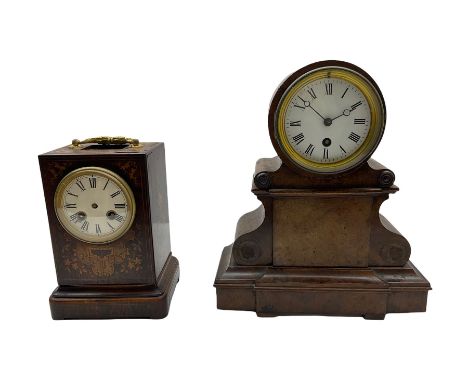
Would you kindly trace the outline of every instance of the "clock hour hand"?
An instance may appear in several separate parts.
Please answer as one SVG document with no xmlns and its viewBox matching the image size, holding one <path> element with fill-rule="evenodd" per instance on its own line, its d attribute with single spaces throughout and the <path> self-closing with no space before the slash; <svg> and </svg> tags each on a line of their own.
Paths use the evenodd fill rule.
<svg viewBox="0 0 468 382">
<path fill-rule="evenodd" d="M 321 120 L 325 120 L 325 118 L 313 107 L 312 106 L 310 102 L 311 101 L 307 101 L 303 99 L 299 96 L 299 100 L 300 98 L 302 102 L 303 102 L 305 107 L 309 107 L 321 118 L 323 119 Z"/>
<path fill-rule="evenodd" d="M 332 119 L 330 120 L 332 121 L 344 115 L 347 116 L 349 116 L 352 111 L 353 111 L 362 104 L 362 101 L 358 101 L 349 108 L 344 110 L 343 113 Z"/>
<path fill-rule="evenodd" d="M 345 109 L 341 114 L 331 119 L 331 121 L 332 121 L 344 115 L 345 116 L 349 116 L 351 111 L 349 109 Z"/>
</svg>

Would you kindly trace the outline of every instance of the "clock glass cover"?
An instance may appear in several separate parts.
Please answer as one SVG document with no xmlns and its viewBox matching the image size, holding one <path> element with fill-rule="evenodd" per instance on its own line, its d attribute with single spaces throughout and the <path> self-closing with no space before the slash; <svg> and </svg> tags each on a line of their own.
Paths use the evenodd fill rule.
<svg viewBox="0 0 468 382">
<path fill-rule="evenodd" d="M 92 243 L 107 243 L 117 239 L 127 232 L 133 221 L 135 213 L 135 202 L 133 194 L 127 183 L 119 176 L 113 172 L 103 168 L 95 167 L 84 167 L 71 172 L 62 179 L 56 191 L 54 201 L 56 214 L 63 228 L 76 238 L 82 241 Z"/>
<path fill-rule="evenodd" d="M 385 105 L 380 91 L 362 74 L 348 68 L 336 66 L 316 68 L 296 79 L 283 94 L 278 106 L 275 118 L 275 136 L 282 150 L 294 163 L 311 172 L 334 173 L 341 172 L 356 166 L 368 158 L 376 148 L 384 131 L 385 121 Z"/>
</svg>

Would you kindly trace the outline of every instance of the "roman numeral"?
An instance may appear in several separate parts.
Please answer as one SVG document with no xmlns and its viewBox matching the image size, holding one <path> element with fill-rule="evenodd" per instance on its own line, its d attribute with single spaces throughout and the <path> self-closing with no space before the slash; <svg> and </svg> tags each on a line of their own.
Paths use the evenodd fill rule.
<svg viewBox="0 0 468 382">
<path fill-rule="evenodd" d="M 85 188 L 81 180 L 78 180 L 76 183 L 76 184 L 81 190 L 82 191 L 86 190 L 85 189 Z"/>
<path fill-rule="evenodd" d="M 325 84 L 326 94 L 328 95 L 332 95 L 333 88 L 332 83 L 327 83 Z"/>
<path fill-rule="evenodd" d="M 296 143 L 296 145 L 300 144 L 304 139 L 304 137 L 303 133 L 301 133 L 293 137 L 294 143 Z"/>
<path fill-rule="evenodd" d="M 116 214 L 114 219 L 119 222 L 123 222 L 124 218 L 124 217 L 118 214 Z"/>
<path fill-rule="evenodd" d="M 112 231 L 115 231 L 115 229 L 108 221 L 107 223 L 109 227 L 110 227 Z"/>
<path fill-rule="evenodd" d="M 79 196 L 75 194 L 68 191 L 67 190 L 67 194 L 71 196 L 77 197 Z"/>
<path fill-rule="evenodd" d="M 290 121 L 290 126 L 293 127 L 300 127 L 301 125 L 301 121 Z"/>
<path fill-rule="evenodd" d="M 124 209 L 126 208 L 126 204 L 124 203 L 118 203 L 114 204 L 115 208 L 118 209 Z"/>
<path fill-rule="evenodd" d="M 363 102 L 359 101 L 351 106 L 351 110 L 355 110 L 356 108 L 362 104 L 362 103 Z"/>
<path fill-rule="evenodd" d="M 349 137 L 348 138 L 353 141 L 357 143 L 361 137 L 357 134 L 353 132 L 349 135 Z"/>
<path fill-rule="evenodd" d="M 101 229 L 99 224 L 96 224 L 95 226 L 96 234 L 99 235 L 101 234 Z"/>
<path fill-rule="evenodd" d="M 347 153 L 345 149 L 340 145 L 340 149 L 345 153 Z"/>
<path fill-rule="evenodd" d="M 68 203 L 63 207 L 68 208 L 76 208 L 76 203 Z"/>
<path fill-rule="evenodd" d="M 354 120 L 354 124 L 364 124 L 366 123 L 366 119 L 359 118 L 355 118 Z"/>
<path fill-rule="evenodd" d="M 315 147 L 311 144 L 310 143 L 305 151 L 305 154 L 311 155 Z"/>
<path fill-rule="evenodd" d="M 346 88 L 344 92 L 341 97 L 342 99 L 344 97 L 347 92 L 349 88 L 350 87 Z"/>
<path fill-rule="evenodd" d="M 89 179 L 90 187 L 92 188 L 96 188 L 96 184 L 97 182 L 96 178 L 92 177 L 90 178 Z"/>
<path fill-rule="evenodd" d="M 294 104 L 293 103 L 294 107 L 296 107 L 301 109 L 305 109 L 305 107 L 300 105 Z"/>
<path fill-rule="evenodd" d="M 298 95 L 298 97 L 305 105 L 306 102 L 302 97 Z"/>
<path fill-rule="evenodd" d="M 328 159 L 328 150 L 329 149 L 325 148 L 323 150 L 323 159 Z"/>
<path fill-rule="evenodd" d="M 104 187 L 103 186 L 103 190 L 105 190 L 109 182 L 109 179 L 107 179 L 107 181 Z"/>
<path fill-rule="evenodd" d="M 86 231 L 88 231 L 89 226 L 89 222 L 85 220 L 82 225 L 81 228 L 81 230 Z"/>
<path fill-rule="evenodd" d="M 307 91 L 312 98 L 312 99 L 316 99 L 317 97 L 313 89 L 311 88 L 307 90 Z"/>
<path fill-rule="evenodd" d="M 110 195 L 112 198 L 113 198 L 120 194 L 122 192 L 119 190 Z"/>
</svg>

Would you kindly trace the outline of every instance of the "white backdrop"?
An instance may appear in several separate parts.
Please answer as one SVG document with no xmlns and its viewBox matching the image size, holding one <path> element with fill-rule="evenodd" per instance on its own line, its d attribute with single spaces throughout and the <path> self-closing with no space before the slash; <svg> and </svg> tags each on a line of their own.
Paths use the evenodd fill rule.
<svg viewBox="0 0 468 382">
<path fill-rule="evenodd" d="M 466 44 L 468 28 L 461 1 L 387 2 L 385 6 L 373 1 L 236 1 L 231 3 L 216 1 L 16 1 L 0 1 L 0 115 L 2 172 L 0 194 L 2 204 L 0 285 L 1 289 L 1 381 L 35 380 L 68 381 L 225 380 L 310 380 L 385 381 L 421 379 L 466 381 L 466 294 L 464 290 L 467 261 L 466 240 L 466 202 L 467 96 L 468 92 Z M 411 241 L 413 262 L 432 283 L 427 314 L 388 315 L 384 321 L 367 321 L 360 318 L 303 317 L 258 318 L 251 312 L 217 311 L 213 283 L 222 247 L 232 242 L 237 218 L 260 204 L 249 191 L 256 159 L 275 155 L 268 136 L 267 115 L 271 95 L 285 76 L 303 66 L 322 59 L 338 59 L 352 62 L 371 74 L 384 93 L 388 114 L 386 134 L 373 157 L 394 171 L 401 191 L 386 201 L 381 211 Z M 181 275 L 168 318 L 162 320 L 52 321 L 47 300 L 56 280 L 37 155 L 72 141 L 98 135 L 127 135 L 146 141 L 164 141 L 166 145 L 172 248 L 181 263 Z"/>
</svg>

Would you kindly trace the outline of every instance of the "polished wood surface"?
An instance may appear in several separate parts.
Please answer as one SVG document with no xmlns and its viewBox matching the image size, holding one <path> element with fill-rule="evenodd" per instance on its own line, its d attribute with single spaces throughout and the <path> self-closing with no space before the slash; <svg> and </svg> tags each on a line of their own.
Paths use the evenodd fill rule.
<svg viewBox="0 0 468 382">
<path fill-rule="evenodd" d="M 155 314 L 149 314 L 143 303 L 119 305 L 118 297 L 108 297 L 109 288 L 120 288 L 121 293 L 128 293 L 135 298 L 148 298 L 144 293 L 140 295 L 135 286 L 143 287 L 166 296 L 173 293 L 168 286 L 179 277 L 178 262 L 171 254 L 167 200 L 164 143 L 143 143 L 139 148 L 128 145 L 100 145 L 92 144 L 82 145 L 78 148 L 66 146 L 38 156 L 42 177 L 58 283 L 59 287 L 51 296 L 50 302 L 53 318 L 121 318 L 139 316 L 138 311 L 145 317 L 164 316 L 161 312 L 156 313 L 156 305 L 169 306 L 166 302 L 159 303 L 157 297 L 151 304 L 155 310 Z M 61 179 L 73 170 L 88 166 L 103 167 L 116 173 L 126 181 L 134 193 L 136 204 L 135 219 L 129 231 L 116 241 L 106 244 L 93 244 L 82 242 L 66 232 L 58 221 L 54 207 L 54 193 Z M 172 281 L 164 286 L 159 285 L 170 276 Z M 166 266 L 166 275 L 161 276 Z M 94 315 L 90 317 L 90 308 Z"/>
<path fill-rule="evenodd" d="M 394 185 L 395 175 L 392 171 L 371 158 L 359 167 L 344 173 L 338 174 L 297 173 L 284 164 L 278 156 L 272 158 L 263 158 L 258 160 L 255 167 L 255 174 L 252 187 L 253 191 L 265 189 L 326 189 L 330 190 L 340 188 L 374 188 L 378 189 L 383 188 L 388 189 L 391 194 L 399 189 Z"/>
<path fill-rule="evenodd" d="M 159 276 L 157 285 L 108 285 L 105 289 L 102 285 L 81 287 L 71 286 L 59 286 L 52 294 L 49 299 L 53 319 L 69 319 L 73 318 L 88 319 L 142 318 L 159 319 L 166 317 L 169 311 L 171 301 L 179 276 L 179 267 L 178 260 L 170 254 Z"/>
<path fill-rule="evenodd" d="M 320 315 L 361 316 L 367 319 L 383 319 L 387 313 L 425 312 L 426 308 L 427 295 L 431 285 L 409 260 L 403 267 L 293 267 L 267 266 L 240 266 L 235 263 L 232 254 L 232 246 L 224 247 L 215 282 L 218 309 L 255 311 L 258 316 L 303 315 Z"/>
<path fill-rule="evenodd" d="M 428 292 L 431 288 L 429 283 L 409 260 L 411 248 L 408 242 L 379 211 L 381 204 L 398 189 L 393 183 L 394 173 L 372 159 L 350 173 L 326 177 L 315 174 L 304 176 L 292 171 L 277 158 L 261 159 L 257 163 L 252 190 L 262 204 L 259 208 L 241 217 L 237 226 L 234 243 L 224 249 L 215 282 L 218 309 L 251 310 L 262 316 L 314 314 L 327 315 L 361 316 L 368 319 L 383 319 L 386 313 L 417 312 L 425 311 Z"/>
</svg>

